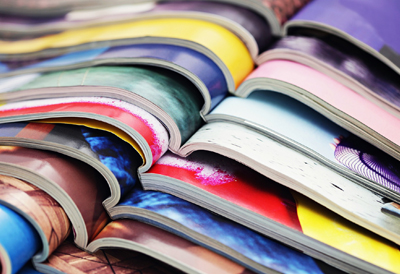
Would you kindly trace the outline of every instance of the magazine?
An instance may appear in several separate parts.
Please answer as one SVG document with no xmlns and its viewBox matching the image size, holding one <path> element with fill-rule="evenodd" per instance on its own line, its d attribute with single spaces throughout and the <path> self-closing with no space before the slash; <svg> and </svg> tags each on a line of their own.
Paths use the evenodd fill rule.
<svg viewBox="0 0 400 274">
<path fill-rule="evenodd" d="M 262 90 L 256 90 L 245 98 L 235 97 L 228 97 L 217 106 L 206 118 L 208 122 L 219 121 L 226 121 L 243 125 L 270 137 L 284 145 L 300 152 L 323 164 L 355 182 L 373 190 L 380 189 L 380 194 L 400 204 L 400 164 L 397 160 L 380 151 L 372 145 L 342 128 L 306 105 L 282 93 Z"/>
<path fill-rule="evenodd" d="M 169 193 L 209 209 L 230 219 L 296 248 L 313 257 L 336 266 L 348 272 L 379 272 L 383 270 L 372 270 L 370 263 L 395 273 L 399 266 L 392 263 L 398 260 L 393 258 L 398 256 L 398 246 L 360 227 L 325 208 L 308 198 L 277 183 L 241 164 L 233 160 L 211 152 L 203 151 L 197 151 L 185 158 L 169 153 L 162 157 L 149 171 L 142 175 L 142 184 L 146 190 L 155 190 Z M 388 218 L 377 209 L 383 219 Z M 357 214 L 356 210 L 352 210 L 352 215 Z M 384 206 L 383 202 L 376 205 Z M 351 208 L 357 207 L 353 204 Z"/>
<path fill-rule="evenodd" d="M 32 258 L 32 262 L 35 268 L 46 273 L 76 273 L 79 267 L 70 265 L 71 261 L 66 258 L 66 254 L 81 260 L 85 257 L 87 261 L 96 258 L 73 246 L 69 242 L 63 243 L 70 231 L 70 224 L 68 218 L 58 203 L 45 192 L 34 186 L 12 177 L 0 175 L 0 202 L 6 206 L 0 206 L 1 225 L 8 225 L 11 229 L 16 230 L 14 223 L 18 224 L 18 229 L 9 235 L 8 243 L 2 237 L 1 246 L 7 254 L 1 253 L 1 260 L 4 273 L 20 273 L 20 267 Z M 208 273 L 215 271 L 219 273 L 230 273 L 234 270 L 238 273 L 252 273 L 241 266 L 211 251 L 164 231 L 145 224 L 130 220 L 121 220 L 110 223 L 98 233 L 95 240 L 91 241 L 86 250 L 93 252 L 99 249 L 122 248 L 138 251 L 142 253 L 131 253 L 132 257 L 144 257 L 140 254 L 150 254 L 153 258 L 157 258 L 188 273 Z M 116 268 L 117 272 L 119 263 L 113 262 L 104 271 Z M 133 261 L 129 268 L 138 270 L 140 266 Z M 10 224 L 6 219 L 10 218 L 15 221 Z M 2 233 L 8 233 L 7 229 L 2 229 Z M 28 224 L 22 223 L 23 219 L 27 220 Z M 60 253 L 64 253 L 63 259 L 60 257 Z M 204 258 L 200 265 L 199 258 Z M 103 256 L 107 256 L 107 252 L 103 252 Z M 18 212 L 24 216 L 18 217 Z M 25 241 L 21 244 L 17 241 Z M 23 247 L 18 250 L 17 246 Z M 110 255 L 119 253 L 113 252 Z M 75 252 L 74 256 L 70 252 Z"/>
<path fill-rule="evenodd" d="M 162 258 L 161 261 L 165 261 L 186 273 L 254 273 L 222 256 L 173 234 L 145 223 L 127 219 L 121 219 L 109 223 L 87 247 L 88 251 L 93 252 L 101 248 L 122 248 L 130 250 L 140 251 L 143 254 L 151 254 L 151 257 L 158 258 Z"/>
<path fill-rule="evenodd" d="M 94 66 L 95 65 L 134 65 L 157 66 L 171 70 L 181 74 L 190 80 L 200 91 L 205 101 L 202 113 L 208 113 L 209 109 L 214 106 L 226 95 L 227 91 L 233 91 L 235 87 L 233 78 L 229 71 L 221 61 L 210 51 L 203 49 L 201 53 L 193 48 L 200 47 L 187 40 L 185 47 L 177 46 L 176 39 L 166 38 L 158 38 L 156 39 L 146 38 L 151 44 L 135 44 L 127 46 L 112 47 L 108 47 L 72 53 L 41 61 L 29 62 L 27 66 L 25 61 L 19 62 L 13 61 L 9 63 L 3 63 L 2 72 L 1 77 L 30 73 L 46 72 L 54 70 L 63 70 Z M 12 82 L 13 79 L 19 79 L 14 77 L 3 81 L 2 86 L 7 82 Z"/>
<path fill-rule="evenodd" d="M 399 24 L 400 11 L 397 0 L 383 0 L 378 3 L 372 0 L 361 1 L 353 0 L 339 0 L 335 1 L 323 0 L 316 0 L 311 2 L 286 23 L 284 27 L 284 35 L 318 36 L 332 44 L 339 44 L 343 40 L 351 43 L 372 56 L 380 60 L 396 72 L 400 74 L 400 43 L 397 30 L 395 26 Z"/>
<path fill-rule="evenodd" d="M 398 161 L 400 158 L 399 150 L 400 138 L 399 132 L 391 129 L 400 126 L 400 119 L 383 110 L 360 95 L 321 73 L 313 69 L 300 64 L 284 60 L 273 60 L 264 63 L 252 73 L 236 92 L 238 96 L 245 97 L 257 90 L 262 90 L 265 92 L 276 92 L 284 94 L 291 97 L 312 108 L 330 120 L 389 155 Z M 365 186 L 375 191 L 388 198 L 398 200 L 398 193 L 390 187 L 377 183 L 375 184 L 366 182 Z M 305 75 L 312 77 L 313 81 L 306 81 Z"/>
<path fill-rule="evenodd" d="M 329 269 L 330 267 L 321 262 L 316 261 L 308 256 L 252 231 L 236 223 L 215 215 L 208 211 L 171 195 L 153 191 L 149 192 L 141 190 L 140 186 L 136 184 L 135 188 L 128 193 L 118 205 L 109 211 L 115 218 L 119 218 L 118 214 L 128 214 L 129 218 L 138 219 L 163 228 L 178 235 L 215 251 L 235 261 L 260 273 L 267 271 L 286 272 L 293 271 L 300 268 L 309 273 L 325 273 L 321 269 Z M 58 183 L 55 177 L 50 185 L 42 185 L 45 178 L 60 174 L 47 168 L 43 169 L 34 169 L 44 165 L 40 162 L 40 155 L 45 155 L 51 159 L 53 166 L 59 161 L 63 161 L 64 173 L 68 173 L 70 178 L 76 179 L 74 186 L 69 183 L 66 195 L 71 195 L 72 202 L 66 205 L 62 199 L 58 200 L 57 193 L 52 194 L 64 209 L 71 220 L 76 244 L 82 248 L 86 248 L 89 241 L 81 243 L 77 241 L 80 233 L 84 233 L 76 224 L 87 228 L 89 240 L 93 240 L 95 235 L 99 236 L 107 221 L 107 217 L 104 210 L 101 206 L 101 201 L 105 197 L 100 192 L 100 184 L 100 180 L 96 179 L 97 187 L 95 190 L 89 181 L 80 178 L 77 174 L 73 174 L 65 162 L 68 158 L 59 154 L 19 147 L 12 147 L 13 152 L 3 151 L 0 155 L 0 173 L 20 177 L 46 191 Z M 81 171 L 87 177 L 95 179 L 94 174 L 90 174 L 90 168 L 80 164 Z M 36 166 L 30 164 L 26 157 L 29 153 L 35 155 Z M 74 218 L 82 216 L 85 222 L 81 224 L 74 222 Z M 38 176 L 25 176 L 27 171 L 38 174 Z M 71 211 L 67 207 L 77 206 L 79 211 Z M 205 222 L 206 220 L 209 226 L 201 226 L 199 222 Z M 109 162 L 110 166 L 117 164 L 105 159 L 104 163 Z M 178 220 L 188 220 L 177 226 Z M 171 262 L 177 268 L 183 265 Z M 77 162 L 73 159 L 69 158 L 70 164 Z M 147 213 L 147 216 L 135 213 L 136 212 Z M 156 255 L 162 260 L 165 255 Z M 286 260 L 287 256 L 291 257 L 290 263 Z M 9 166 L 17 166 L 13 170 Z M 111 213 L 115 209 L 116 216 Z M 281 250 L 282 254 L 278 254 L 277 250 Z M 131 146 L 130 151 L 136 152 Z M 122 209 L 125 213 L 117 212 Z M 164 217 L 159 220 L 157 216 Z M 220 233 L 222 228 L 225 233 Z M 193 220 L 192 216 L 197 216 Z M 231 239 L 236 239 L 232 243 Z"/>
<path fill-rule="evenodd" d="M 30 185 L 23 181 L 8 176 L 0 175 L 0 193 L 2 236 L 2 242 L 0 245 L 8 254 L 8 260 L 3 253 L 1 261 L 3 268 L 3 273 L 16 273 L 31 257 L 33 262 L 40 262 L 45 260 L 67 237 L 70 231 L 70 224 L 68 218 L 58 203 L 47 194 L 39 190 L 37 187 Z M 7 218 L 11 218 L 12 222 L 8 223 Z M 6 224 L 8 228 L 4 227 Z"/>
<path fill-rule="evenodd" d="M 33 256 L 40 247 L 41 242 L 33 226 L 24 218 L 16 212 L 1 204 L 0 205 L 0 227 L 3 235 L 7 235 L 9 237 L 1 237 L 0 248 L 0 260 L 2 273 L 11 273 L 11 271 L 17 271 L 24 266 L 29 259 Z"/>
<path fill-rule="evenodd" d="M 137 172 L 140 166 L 143 165 L 143 157 L 138 153 L 128 153 L 125 142 L 121 140 L 114 134 L 106 131 L 78 125 L 39 123 L 9 123 L 0 125 L 1 130 L 1 145 L 21 146 L 58 152 L 86 163 L 95 169 L 104 177 L 108 184 L 110 191 L 110 197 L 104 200 L 103 204 L 106 210 L 110 209 L 118 203 L 122 196 L 126 195 L 138 182 Z M 114 170 L 117 168 L 107 162 L 116 163 L 118 158 L 121 162 L 118 166 L 118 172 Z"/>
<path fill-rule="evenodd" d="M 372 57 L 367 53 L 358 49 L 356 46 L 348 42 L 333 45 L 330 43 L 315 37 L 289 36 L 281 38 L 273 44 L 270 49 L 259 55 L 256 61 L 258 65 L 271 60 L 282 59 L 297 62 L 306 65 L 323 73 L 356 92 L 396 117 L 400 117 L 400 86 L 397 80 L 399 75 L 382 62 Z"/>
<path fill-rule="evenodd" d="M 10 14 L 7 19 L 4 15 L 4 21 L 19 19 L 16 24 L 8 24 L 8 33 L 14 31 L 21 31 L 22 24 L 27 24 L 27 20 L 22 20 L 16 16 L 34 17 L 37 16 L 41 17 L 51 14 L 52 17 L 59 15 L 59 18 L 51 21 L 54 25 L 50 29 L 66 27 L 70 28 L 76 26 L 89 26 L 93 24 L 98 24 L 125 20 L 129 20 L 138 14 L 155 9 L 158 6 L 164 6 L 175 5 L 172 3 L 163 3 L 160 1 L 151 1 L 141 0 L 134 4 L 130 1 L 122 0 L 113 3 L 112 9 L 107 1 L 65 1 L 61 2 L 43 1 L 40 6 L 30 0 L 26 0 L 23 2 L 15 3 L 12 1 L 0 1 L 0 8 L 4 14 Z M 281 26 L 302 7 L 307 4 L 310 0 L 289 1 L 290 0 L 250 0 L 246 1 L 232 0 L 202 1 L 198 5 L 190 3 L 185 5 L 193 6 L 204 9 L 209 12 L 209 8 L 215 1 L 221 7 L 223 3 L 225 9 L 228 4 L 232 6 L 242 7 L 250 11 L 259 15 L 270 26 L 267 28 L 262 28 L 266 37 L 269 37 L 271 32 L 275 37 L 281 35 Z M 28 29 L 32 31 L 51 26 L 46 26 L 47 21 L 43 25 L 35 28 Z M 175 1 L 177 7 L 181 6 L 181 0 Z M 243 15 L 236 14 L 234 20 Z M 38 21 L 32 20 L 28 21 L 31 24 Z M 243 8 L 240 13 L 247 13 Z M 252 21 L 256 15 L 252 14 Z"/>
<path fill-rule="evenodd" d="M 84 247 L 104 226 L 108 222 L 109 218 L 101 203 L 109 196 L 109 191 L 108 186 L 103 177 L 91 167 L 82 162 L 56 153 L 20 147 L 1 146 L 0 155 L 0 166 L 1 174 L 23 180 L 45 191 L 57 201 L 64 210 L 72 225 L 75 238 L 75 243 L 79 246 Z"/>
<path fill-rule="evenodd" d="M 112 66 L 101 66 L 67 71 L 48 73 L 35 78 L 17 90 L 3 94 L 5 102 L 12 102 L 2 106 L 3 114 L 10 116 L 9 119 L 17 119 L 18 113 L 17 108 L 23 111 L 19 105 L 27 105 L 23 102 L 30 99 L 32 106 L 54 106 L 54 110 L 58 104 L 71 105 L 75 97 L 92 96 L 83 100 L 94 103 L 98 101 L 108 105 L 119 105 L 120 111 L 133 108 L 135 112 L 138 107 L 157 117 L 167 129 L 170 136 L 170 149 L 175 152 L 203 123 L 200 112 L 203 106 L 204 100 L 192 83 L 178 74 L 162 69 L 138 67 Z M 123 120 L 124 115 L 120 113 L 121 118 L 114 114 L 115 110 L 110 118 Z M 107 112 L 97 109 L 97 115 L 107 116 Z M 49 113 L 44 112 L 41 118 L 49 118 Z M 83 112 L 74 103 L 75 111 Z M 127 127 L 121 123 L 120 128 Z M 125 121 L 128 125 L 133 122 Z M 57 99 L 43 99 L 48 97 Z"/>
<path fill-rule="evenodd" d="M 254 64 L 251 56 L 248 50 L 242 41 L 235 35 L 228 30 L 218 25 L 204 21 L 195 19 L 175 18 L 165 18 L 163 19 L 152 19 L 102 26 L 65 31 L 58 34 L 50 35 L 30 40 L 10 41 L 1 41 L 0 60 L 32 59 L 53 57 L 68 53 L 100 47 L 130 45 L 135 39 L 139 39 L 144 43 L 148 43 L 145 37 L 160 37 L 180 39 L 182 47 L 185 45 L 185 39 L 199 44 L 211 50 L 226 65 L 234 78 L 236 88 L 242 80 L 253 70 Z"/>
<path fill-rule="evenodd" d="M 264 63 L 255 70 L 252 73 L 235 93 L 238 97 L 245 97 L 253 91 L 257 89 L 270 90 L 288 95 L 316 110 L 329 119 L 363 139 L 373 144 L 380 149 L 395 158 L 400 159 L 399 152 L 400 132 L 391 130 L 399 125 L 400 119 L 388 113 L 355 92 L 317 71 L 304 65 L 289 61 L 283 60 L 273 60 Z M 314 81 L 308 81 L 310 76 Z"/>
<path fill-rule="evenodd" d="M 133 3 L 129 5 L 112 7 L 101 10 L 74 11 L 58 18 L 51 17 L 46 19 L 40 18 L 19 17 L 11 16 L 0 18 L 1 22 L 0 27 L 0 35 L 6 38 L 27 38 L 38 37 L 63 31 L 72 29 L 102 25 L 119 22 L 130 22 L 140 20 L 163 18 L 179 18 L 198 19 L 217 24 L 227 29 L 239 37 L 246 45 L 254 59 L 258 55 L 259 49 L 265 50 L 272 37 L 265 34 L 269 27 L 267 23 L 260 16 L 249 10 L 239 6 L 226 3 L 210 2 L 182 2 L 144 3 Z"/>
<path fill-rule="evenodd" d="M 47 261 L 41 264 L 34 265 L 44 273 L 60 273 L 60 272 L 68 274 L 83 273 L 92 273 L 92 271 L 101 274 L 107 274 L 111 273 L 120 274 L 124 274 L 128 272 L 139 272 L 153 274 L 182 274 L 183 272 L 164 263 L 142 253 L 126 249 L 114 248 L 101 249 L 92 254 L 86 252 L 76 247 L 71 239 L 66 240 L 68 241 L 63 242 L 55 252 L 49 257 Z"/>
<path fill-rule="evenodd" d="M 19 77 L 11 77 L 6 79 L 0 80 L 0 91 L 4 93 L 4 100 L 11 100 L 22 95 L 17 93 L 6 93 L 25 84 L 27 81 L 21 81 L 21 77 L 26 77 L 32 79 L 39 77 L 37 73 L 61 70 L 75 69 L 86 67 L 111 65 L 112 66 L 130 66 L 160 67 L 180 74 L 185 77 L 197 87 L 205 102 L 201 110 L 201 115 L 205 115 L 221 101 L 226 95 L 228 91 L 234 92 L 235 86 L 233 78 L 226 66 L 210 51 L 204 47 L 200 52 L 195 49 L 202 46 L 186 41 L 185 47 L 177 46 L 177 39 L 165 38 L 146 38 L 151 44 L 135 44 L 126 46 L 108 47 L 94 49 L 66 54 L 58 57 L 42 60 L 19 61 L 4 62 L 0 66 L 1 73 L 0 77 L 6 77 L 23 74 L 36 73 L 32 75 L 26 75 Z M 33 99 L 35 95 L 31 94 L 29 98 Z"/>
</svg>

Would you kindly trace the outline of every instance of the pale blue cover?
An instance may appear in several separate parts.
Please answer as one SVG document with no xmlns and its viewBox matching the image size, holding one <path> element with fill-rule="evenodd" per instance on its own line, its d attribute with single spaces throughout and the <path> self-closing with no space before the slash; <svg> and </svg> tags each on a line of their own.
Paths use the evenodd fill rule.
<svg viewBox="0 0 400 274">
<path fill-rule="evenodd" d="M 270 91 L 257 91 L 250 94 L 248 98 L 229 97 L 222 101 L 210 114 L 224 114 L 240 118 L 259 125 L 273 131 L 294 141 L 316 152 L 330 160 L 337 162 L 334 156 L 334 139 L 341 136 L 345 137 L 349 135 L 348 131 L 340 127 L 320 114 L 304 104 L 285 95 Z"/>
</svg>

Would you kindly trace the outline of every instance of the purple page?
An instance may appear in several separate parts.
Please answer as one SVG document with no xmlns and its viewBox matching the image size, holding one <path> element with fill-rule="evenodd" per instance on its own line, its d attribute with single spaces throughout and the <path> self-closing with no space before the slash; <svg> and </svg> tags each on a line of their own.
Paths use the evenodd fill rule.
<svg viewBox="0 0 400 274">
<path fill-rule="evenodd" d="M 400 108 L 400 83 L 396 74 L 389 68 L 375 59 L 370 57 L 368 54 L 351 44 L 338 45 L 332 46 L 331 44 L 313 37 L 291 36 L 280 39 L 270 49 L 288 49 L 301 52 L 317 59 L 351 77 L 380 97 Z"/>
<path fill-rule="evenodd" d="M 379 52 L 399 67 L 400 67 L 400 34 L 399 30 L 400 22 L 400 0 L 314 0 L 294 16 L 290 21 L 292 25 L 296 20 L 307 21 L 314 21 L 318 23 L 328 25 L 344 32 Z M 292 26 L 290 26 L 288 32 L 289 33 Z"/>
</svg>

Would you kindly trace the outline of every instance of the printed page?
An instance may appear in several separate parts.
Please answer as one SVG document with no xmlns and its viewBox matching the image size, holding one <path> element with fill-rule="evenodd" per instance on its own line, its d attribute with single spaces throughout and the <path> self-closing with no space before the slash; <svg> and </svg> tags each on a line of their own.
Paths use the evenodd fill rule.
<svg viewBox="0 0 400 274">
<path fill-rule="evenodd" d="M 273 180 L 297 191 L 325 206 L 342 216 L 378 234 L 399 244 L 400 240 L 400 219 L 380 212 L 383 205 L 382 197 L 373 193 L 361 186 L 354 183 L 307 157 L 247 128 L 234 124 L 214 122 L 203 126 L 188 142 L 182 150 L 185 154 L 200 148 L 216 152 L 237 160 L 241 162 Z"/>
<path fill-rule="evenodd" d="M 253 126 L 258 130 L 266 129 L 275 132 L 279 135 L 290 139 L 305 147 L 314 151 L 333 162 L 337 163 L 334 155 L 334 151 L 336 144 L 341 137 L 347 137 L 350 133 L 326 118 L 306 105 L 288 96 L 274 92 L 255 91 L 246 98 L 232 97 L 227 98 L 210 114 L 223 114 L 239 118 L 244 120 L 243 125 Z"/>
<path fill-rule="evenodd" d="M 242 164 L 226 157 L 207 151 L 197 151 L 185 158 L 169 153 L 163 156 L 142 178 L 147 174 L 162 176 L 143 181 L 144 189 L 148 185 L 153 189 L 157 189 L 157 185 L 164 190 L 168 189 L 172 193 L 178 193 L 182 196 L 183 189 L 188 187 L 183 184 L 189 184 L 195 188 L 192 193 L 185 191 L 185 197 L 189 200 L 194 200 L 193 195 L 199 196 L 203 204 L 212 206 L 214 211 L 223 215 L 228 215 L 236 219 L 245 220 L 250 226 L 267 228 L 264 221 L 272 221 L 284 225 L 285 229 L 280 229 L 275 232 L 282 235 L 287 235 L 286 229 L 293 230 L 310 237 L 320 242 L 308 242 L 310 248 L 325 252 L 329 256 L 336 257 L 336 249 L 343 251 L 348 262 L 352 259 L 350 255 L 393 272 L 400 268 L 400 255 L 397 245 L 349 221 L 325 208 L 308 198 L 273 181 Z M 218 196 L 226 206 L 217 204 L 214 200 L 208 199 L 207 195 Z M 304 242 L 308 241 L 307 237 L 298 236 L 291 239 L 297 242 Z M 173 187 L 168 181 L 167 177 L 179 180 Z M 330 245 L 332 249 L 325 249 L 325 244 Z M 228 205 L 230 209 L 229 213 L 225 213 Z M 154 183 L 155 179 L 160 182 Z M 166 184 L 165 189 L 162 184 Z"/>
<path fill-rule="evenodd" d="M 137 213 L 145 210 L 169 219 L 169 223 L 154 220 L 150 217 L 146 217 L 151 223 L 171 232 L 192 240 L 194 236 L 203 245 L 208 246 L 211 244 L 205 242 L 201 242 L 202 239 L 219 243 L 217 247 L 213 243 L 213 248 L 219 249 L 222 254 L 233 256 L 236 260 L 243 261 L 254 264 L 260 271 L 266 271 L 266 269 L 272 269 L 279 272 L 289 272 L 302 270 L 307 273 L 322 273 L 316 260 L 298 251 L 292 249 L 278 242 L 228 219 L 215 214 L 203 208 L 172 195 L 166 193 L 153 191 L 143 191 L 141 188 L 137 187 L 118 204 L 110 214 L 113 219 L 120 218 L 131 218 L 136 219 Z M 189 230 L 191 235 L 185 235 L 185 231 Z M 185 230 L 179 229 L 183 226 Z"/>
<path fill-rule="evenodd" d="M 11 177 L 0 175 L 0 197 L 1 203 L 5 202 L 21 210 L 31 217 L 40 227 L 47 240 L 48 247 L 42 247 L 48 252 L 44 252 L 43 256 L 47 256 L 53 252 L 68 236 L 71 228 L 71 226 L 68 218 L 61 206 L 49 195 L 35 186 L 18 179 Z M 41 259 L 46 259 L 42 257 Z"/>
</svg>

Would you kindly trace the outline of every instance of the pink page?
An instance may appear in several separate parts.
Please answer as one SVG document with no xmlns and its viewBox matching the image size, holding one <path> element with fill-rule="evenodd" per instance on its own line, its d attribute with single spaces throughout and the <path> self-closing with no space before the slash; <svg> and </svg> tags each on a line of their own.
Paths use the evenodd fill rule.
<svg viewBox="0 0 400 274">
<path fill-rule="evenodd" d="M 265 77 L 284 81 L 297 86 L 311 93 L 320 98 L 329 104 L 353 117 L 362 123 L 388 139 L 398 145 L 400 145 L 400 120 L 369 101 L 352 90 L 346 87 L 329 77 L 311 68 L 301 64 L 284 60 L 273 60 L 262 64 L 248 76 L 246 80 L 254 78 L 261 78 Z"/>
</svg>

